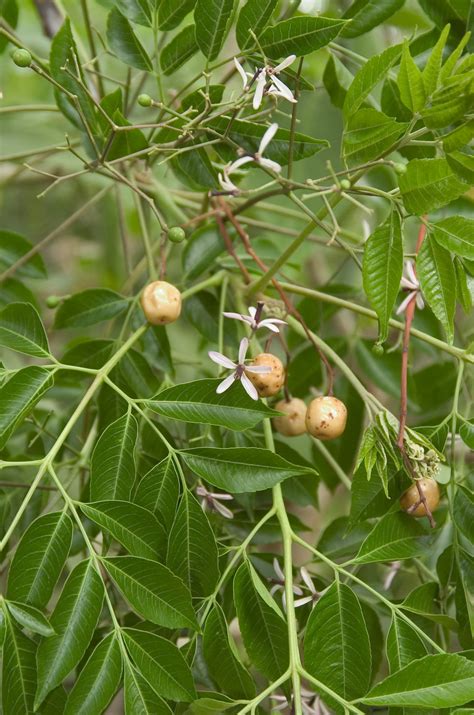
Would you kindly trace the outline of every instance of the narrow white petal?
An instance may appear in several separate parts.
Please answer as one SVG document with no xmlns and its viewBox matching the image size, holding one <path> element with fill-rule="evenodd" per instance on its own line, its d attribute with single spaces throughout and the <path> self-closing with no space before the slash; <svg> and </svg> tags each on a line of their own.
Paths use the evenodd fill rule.
<svg viewBox="0 0 474 715">
<path fill-rule="evenodd" d="M 223 315 L 228 318 L 233 319 L 239 320 L 247 323 L 249 322 L 249 318 L 248 317 L 241 314 L 236 313 L 232 312 L 223 312 Z"/>
<path fill-rule="evenodd" d="M 247 376 L 246 376 L 244 372 L 241 376 L 241 381 L 242 385 L 249 396 L 253 400 L 257 401 L 259 398 L 258 392 Z"/>
<path fill-rule="evenodd" d="M 213 505 L 216 511 L 220 513 L 223 517 L 229 519 L 233 519 L 234 517 L 233 512 L 229 509 L 217 501 L 216 500 L 213 504 Z"/>
<path fill-rule="evenodd" d="M 303 592 L 302 590 L 299 586 L 295 585 L 293 585 L 292 590 L 295 595 L 303 596 Z"/>
<path fill-rule="evenodd" d="M 225 493 L 211 493 L 211 496 L 216 499 L 223 501 L 226 501 L 233 500 L 233 496 L 229 494 Z"/>
<path fill-rule="evenodd" d="M 417 290 L 418 286 L 407 278 L 402 276 L 400 284 L 402 288 L 405 288 L 409 290 Z"/>
<path fill-rule="evenodd" d="M 251 156 L 243 156 L 236 160 L 230 165 L 228 170 L 228 174 L 232 174 L 233 173 L 240 167 L 248 163 L 253 161 L 253 157 Z"/>
<path fill-rule="evenodd" d="M 234 64 L 241 77 L 243 85 L 243 86 L 244 91 L 247 87 L 247 75 L 243 67 L 239 61 L 235 56 L 234 59 Z"/>
<path fill-rule="evenodd" d="M 248 308 L 248 312 L 252 319 L 254 319 L 256 314 L 256 307 L 251 306 Z"/>
<path fill-rule="evenodd" d="M 249 365 L 245 367 L 246 372 L 247 371 L 256 374 L 267 374 L 271 372 L 271 368 L 270 366 L 260 365 Z"/>
<path fill-rule="evenodd" d="M 263 96 L 264 91 L 266 83 L 266 72 L 263 68 L 260 72 L 257 79 L 255 93 L 253 99 L 253 107 L 256 111 L 260 106 L 262 102 Z"/>
<path fill-rule="evenodd" d="M 295 599 L 294 604 L 295 608 L 301 607 L 302 606 L 312 601 L 312 596 L 308 596 L 300 599 Z"/>
<path fill-rule="evenodd" d="M 246 354 L 249 346 L 249 342 L 247 338 L 244 337 L 241 341 L 239 346 L 238 361 L 239 365 L 242 365 L 244 363 Z"/>
<path fill-rule="evenodd" d="M 297 102 L 292 92 L 281 80 L 276 77 L 271 76 L 271 82 L 275 85 L 282 97 L 293 103 Z"/>
<path fill-rule="evenodd" d="M 418 292 L 416 297 L 417 307 L 421 310 L 423 310 L 425 306 L 424 300 L 420 292 Z"/>
<path fill-rule="evenodd" d="M 275 572 L 277 576 L 280 581 L 284 581 L 285 579 L 284 573 L 277 558 L 274 558 L 273 563 L 273 567 Z"/>
<path fill-rule="evenodd" d="M 419 285 L 414 268 L 414 265 L 412 261 L 407 261 L 406 264 L 406 270 L 409 280 L 417 286 Z"/>
<path fill-rule="evenodd" d="M 270 590 L 270 594 L 273 595 L 278 591 L 281 590 L 282 586 L 279 584 L 275 584 Z"/>
<path fill-rule="evenodd" d="M 275 67 L 273 68 L 272 72 L 274 73 L 278 73 L 280 72 L 289 66 L 295 61 L 296 57 L 296 55 L 292 54 L 286 58 L 280 63 Z"/>
<path fill-rule="evenodd" d="M 276 173 L 280 173 L 282 167 L 276 162 L 270 159 L 263 157 L 261 157 L 258 162 L 262 167 L 267 168 Z"/>
<path fill-rule="evenodd" d="M 402 302 L 398 308 L 396 312 L 397 316 L 404 312 L 409 304 L 416 296 L 416 292 L 410 292 Z"/>
<path fill-rule="evenodd" d="M 228 358 L 220 353 L 213 351 L 209 351 L 208 354 L 209 358 L 214 362 L 228 369 L 236 369 L 236 364 Z"/>
<path fill-rule="evenodd" d="M 258 324 L 258 328 L 266 328 L 270 330 L 275 333 L 279 333 L 280 332 L 278 327 L 274 325 L 273 324 L 270 320 L 263 320 Z"/>
<path fill-rule="evenodd" d="M 275 135 L 278 130 L 278 124 L 273 122 L 268 128 L 263 135 L 260 143 L 258 152 L 261 156 L 263 154 Z"/>
<path fill-rule="evenodd" d="M 229 180 L 231 179 L 226 178 L 220 173 L 219 172 L 218 177 L 219 183 L 223 190 L 227 192 L 239 193 L 239 189 L 234 183 Z"/>
<path fill-rule="evenodd" d="M 309 573 L 305 567 L 301 567 L 300 570 L 300 574 L 302 579 L 312 594 L 315 594 L 316 592 L 313 582 Z"/>
<path fill-rule="evenodd" d="M 236 379 L 236 374 L 232 373 L 219 384 L 216 390 L 216 394 L 220 394 L 224 392 L 231 387 L 231 386 Z"/>
</svg>

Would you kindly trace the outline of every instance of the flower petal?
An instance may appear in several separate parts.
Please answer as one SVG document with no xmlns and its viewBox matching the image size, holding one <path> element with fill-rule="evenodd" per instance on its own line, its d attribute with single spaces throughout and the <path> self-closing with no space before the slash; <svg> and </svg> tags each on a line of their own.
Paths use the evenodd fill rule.
<svg viewBox="0 0 474 715">
<path fill-rule="evenodd" d="M 247 316 L 240 314 L 232 312 L 223 312 L 223 315 L 228 318 L 239 320 L 249 324 L 251 323 L 251 319 Z"/>
<path fill-rule="evenodd" d="M 415 291 L 411 291 L 402 302 L 398 308 L 396 312 L 397 315 L 399 315 L 405 311 L 411 301 L 416 298 L 417 292 Z"/>
<path fill-rule="evenodd" d="M 256 87 L 255 92 L 253 99 L 253 107 L 256 111 L 260 106 L 262 102 L 263 96 L 264 91 L 266 83 L 266 70 L 262 69 L 259 73 L 256 83 Z"/>
<path fill-rule="evenodd" d="M 280 173 L 282 167 L 276 162 L 270 159 L 264 157 L 260 157 L 258 161 L 258 162 L 262 167 L 267 168 L 276 173 Z"/>
<path fill-rule="evenodd" d="M 229 519 L 233 519 L 234 515 L 232 511 L 223 505 L 218 501 L 214 501 L 213 504 L 214 509 L 219 513 L 225 518 Z"/>
<path fill-rule="evenodd" d="M 243 86 L 244 91 L 247 87 L 248 82 L 247 79 L 247 75 L 242 65 L 236 57 L 235 56 L 233 60 L 235 66 L 241 77 L 243 85 Z"/>
<path fill-rule="evenodd" d="M 278 123 L 272 123 L 265 132 L 261 139 L 259 147 L 258 152 L 261 156 L 263 154 L 275 135 L 278 130 Z"/>
<path fill-rule="evenodd" d="M 256 314 L 256 307 L 251 306 L 249 307 L 248 308 L 248 312 L 252 319 L 254 319 Z"/>
<path fill-rule="evenodd" d="M 209 358 L 214 362 L 228 369 L 234 369 L 237 367 L 235 363 L 221 353 L 213 351 L 209 351 L 208 354 Z"/>
<path fill-rule="evenodd" d="M 233 173 L 240 167 L 254 160 L 252 156 L 250 156 L 246 155 L 246 156 L 241 157 L 234 161 L 229 167 L 227 172 L 229 175 Z"/>
<path fill-rule="evenodd" d="M 300 570 L 300 574 L 302 579 L 312 594 L 316 594 L 316 590 L 313 582 L 309 573 L 305 567 L 301 567 Z"/>
<path fill-rule="evenodd" d="M 265 365 L 249 365 L 245 366 L 245 371 L 250 372 L 256 374 L 267 374 L 271 372 L 271 366 Z"/>
<path fill-rule="evenodd" d="M 249 343 L 248 339 L 245 336 L 240 342 L 239 348 L 238 359 L 238 363 L 239 365 L 243 365 L 244 363 L 247 351 L 248 351 Z"/>
<path fill-rule="evenodd" d="M 300 599 L 296 599 L 294 602 L 294 607 L 297 608 L 302 606 L 312 601 L 312 596 L 307 596 Z"/>
<path fill-rule="evenodd" d="M 418 287 L 419 286 L 419 282 L 416 275 L 413 261 L 407 261 L 406 264 L 406 270 L 409 280 Z"/>
<path fill-rule="evenodd" d="M 223 393 L 225 391 L 230 388 L 233 383 L 237 378 L 236 377 L 236 373 L 232 373 L 232 374 L 225 378 L 218 386 L 215 393 L 219 394 Z"/>
<path fill-rule="evenodd" d="M 240 191 L 238 187 L 226 176 L 219 173 L 218 178 L 220 186 L 224 189 L 224 191 L 235 193 L 239 193 Z"/>
<path fill-rule="evenodd" d="M 285 576 L 283 571 L 277 558 L 273 558 L 273 567 L 276 574 L 279 580 L 283 582 L 285 581 Z"/>
<path fill-rule="evenodd" d="M 296 55 L 292 54 L 286 58 L 275 67 L 273 68 L 272 72 L 274 73 L 278 73 L 280 72 L 289 66 L 295 61 L 296 57 Z"/>
<path fill-rule="evenodd" d="M 272 82 L 275 86 L 282 97 L 293 103 L 297 102 L 291 90 L 277 77 L 272 76 L 271 79 Z"/>
<path fill-rule="evenodd" d="M 241 381 L 242 385 L 249 396 L 252 399 L 256 401 L 260 398 L 255 387 L 243 372 L 241 376 Z"/>
</svg>

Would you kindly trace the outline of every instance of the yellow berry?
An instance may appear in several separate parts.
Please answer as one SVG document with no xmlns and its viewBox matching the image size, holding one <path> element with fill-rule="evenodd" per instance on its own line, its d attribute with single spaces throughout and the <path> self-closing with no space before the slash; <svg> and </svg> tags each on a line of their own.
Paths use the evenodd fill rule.
<svg viewBox="0 0 474 715">
<path fill-rule="evenodd" d="M 154 281 L 146 286 L 141 297 L 141 304 L 147 321 L 153 325 L 161 325 L 171 323 L 177 320 L 181 313 L 182 301 L 180 292 L 176 287 L 165 281 Z"/>
<path fill-rule="evenodd" d="M 306 418 L 306 427 L 308 432 L 319 440 L 331 440 L 340 436 L 345 430 L 347 418 L 347 409 L 343 402 L 332 396 L 322 396 L 316 398 L 311 401 L 307 409 Z"/>
<path fill-rule="evenodd" d="M 247 376 L 253 384 L 261 397 L 267 397 L 275 395 L 280 391 L 284 383 L 285 371 L 282 362 L 275 355 L 268 353 L 260 353 L 252 362 L 252 366 L 269 366 L 272 371 L 262 374 L 258 374 L 246 371 Z"/>
<path fill-rule="evenodd" d="M 286 436 L 297 436 L 306 432 L 306 426 L 305 422 L 306 412 L 306 405 L 302 399 L 292 397 L 289 401 L 281 400 L 275 405 L 275 409 L 286 414 L 274 418 L 273 423 L 277 432 Z"/>
<path fill-rule="evenodd" d="M 418 484 L 414 483 L 400 496 L 400 505 L 403 510 L 408 512 L 411 516 L 418 517 L 427 516 L 425 505 L 420 501 L 420 496 L 417 485 Z M 418 483 L 425 497 L 428 506 L 431 512 L 434 512 L 438 507 L 440 499 L 440 492 L 438 484 L 433 478 L 421 478 Z M 413 511 L 409 511 L 414 504 L 419 504 Z"/>
</svg>

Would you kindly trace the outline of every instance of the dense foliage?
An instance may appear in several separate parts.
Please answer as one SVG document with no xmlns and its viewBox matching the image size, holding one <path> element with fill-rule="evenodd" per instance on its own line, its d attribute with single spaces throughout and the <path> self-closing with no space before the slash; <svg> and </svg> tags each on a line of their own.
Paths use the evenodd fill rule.
<svg viewBox="0 0 474 715">
<path fill-rule="evenodd" d="M 3 214 L 0 235 L 0 469 L 2 710 L 5 715 L 122 712 L 132 715 L 239 713 L 472 713 L 474 704 L 473 501 L 473 347 L 474 245 L 472 140 L 474 68 L 469 29 L 474 19 L 470 0 L 341 0 L 322 3 L 279 0 L 82 0 L 76 2 L 0 0 L 3 94 Z"/>
</svg>

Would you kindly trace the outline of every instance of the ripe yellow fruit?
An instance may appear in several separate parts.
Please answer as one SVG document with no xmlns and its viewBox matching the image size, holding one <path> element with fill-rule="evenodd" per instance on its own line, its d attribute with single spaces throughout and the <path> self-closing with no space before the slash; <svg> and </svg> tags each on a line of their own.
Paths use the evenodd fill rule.
<svg viewBox="0 0 474 715">
<path fill-rule="evenodd" d="M 420 502 L 420 496 L 416 483 L 414 483 L 400 496 L 400 505 L 403 510 L 408 512 L 411 516 L 418 517 L 428 516 L 424 503 L 419 503 L 417 507 L 413 511 L 409 511 L 410 507 Z M 421 478 L 418 483 L 424 494 L 428 507 L 432 513 L 436 510 L 440 501 L 440 492 L 438 484 L 433 478 Z"/>
<path fill-rule="evenodd" d="M 181 313 L 182 301 L 180 292 L 176 287 L 165 281 L 154 281 L 146 286 L 141 297 L 141 304 L 147 321 L 153 325 L 161 325 L 171 323 L 177 320 Z"/>
<path fill-rule="evenodd" d="M 286 436 L 297 436 L 306 432 L 306 426 L 305 422 L 306 412 L 306 405 L 302 399 L 292 397 L 289 401 L 281 400 L 274 406 L 276 410 L 286 413 L 282 416 L 275 417 L 273 421 L 274 426 L 277 432 Z"/>
<path fill-rule="evenodd" d="M 309 433 L 318 439 L 323 440 L 331 440 L 340 436 L 345 430 L 347 418 L 347 409 L 343 402 L 332 396 L 321 396 L 312 400 L 307 409 L 306 418 L 306 428 Z"/>
<path fill-rule="evenodd" d="M 258 374 L 246 371 L 246 375 L 253 384 L 261 397 L 267 397 L 275 395 L 280 391 L 284 383 L 285 373 L 284 367 L 279 358 L 269 353 L 261 353 L 251 362 L 252 366 L 268 366 L 272 369 L 268 373 L 262 374 Z"/>
</svg>

